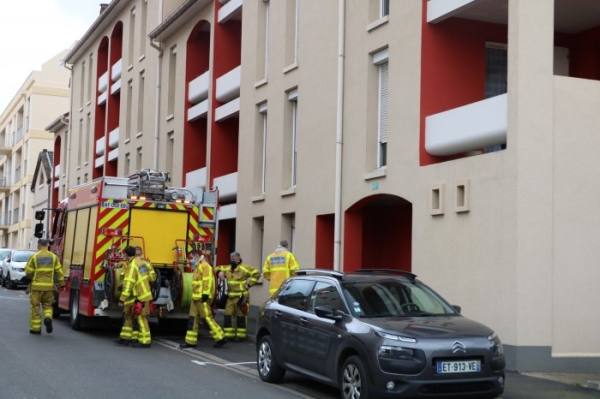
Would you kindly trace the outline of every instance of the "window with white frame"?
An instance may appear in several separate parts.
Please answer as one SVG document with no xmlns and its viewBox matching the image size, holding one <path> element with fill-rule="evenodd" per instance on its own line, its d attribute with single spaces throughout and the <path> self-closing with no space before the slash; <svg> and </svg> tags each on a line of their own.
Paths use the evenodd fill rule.
<svg viewBox="0 0 600 399">
<path fill-rule="evenodd" d="M 377 66 L 378 70 L 378 98 L 377 121 L 377 168 L 381 168 L 387 166 L 387 149 L 389 125 L 388 126 L 389 112 L 389 67 L 388 63 L 389 51 L 387 48 L 373 54 L 373 64 Z"/>
<path fill-rule="evenodd" d="M 134 6 L 130 11 L 129 21 L 128 38 L 128 65 L 133 65 L 134 52 L 135 36 L 135 20 L 136 10 Z"/>
<path fill-rule="evenodd" d="M 262 138 L 261 155 L 262 159 L 261 164 L 262 164 L 261 177 L 261 192 L 263 195 L 266 191 L 266 179 L 267 157 L 267 148 L 268 126 L 268 121 L 267 108 L 265 103 L 259 107 L 259 111 L 262 117 Z"/>
<path fill-rule="evenodd" d="M 389 15 L 389 7 L 390 3 L 389 0 L 379 0 L 380 2 L 380 18 L 382 18 Z"/>
<path fill-rule="evenodd" d="M 175 89 L 176 79 L 176 75 L 177 57 L 176 59 L 177 51 L 177 47 L 172 47 L 170 52 L 169 67 L 168 90 L 168 94 L 167 115 L 170 116 L 174 114 Z"/>
<path fill-rule="evenodd" d="M 145 71 L 141 71 L 139 75 L 138 97 L 137 102 L 138 109 L 137 112 L 137 133 L 143 133 L 144 112 L 144 108 L 145 86 Z"/>
<path fill-rule="evenodd" d="M 297 183 L 297 120 L 298 98 L 298 90 L 294 89 L 288 93 L 288 99 L 290 103 L 291 113 L 291 117 L 290 124 L 291 122 L 290 131 L 291 135 L 290 139 L 291 149 L 291 175 L 290 186 L 295 187 Z"/>
<path fill-rule="evenodd" d="M 299 0 L 287 0 L 286 7 L 286 54 L 285 54 L 287 66 L 293 66 L 297 65 L 298 58 L 299 38 Z"/>
<path fill-rule="evenodd" d="M 257 30 L 257 50 L 256 55 L 257 59 L 257 78 L 260 79 L 266 80 L 268 75 L 269 45 L 269 22 L 270 4 L 269 0 L 263 0 L 258 2 L 260 8 L 258 13 Z"/>
</svg>

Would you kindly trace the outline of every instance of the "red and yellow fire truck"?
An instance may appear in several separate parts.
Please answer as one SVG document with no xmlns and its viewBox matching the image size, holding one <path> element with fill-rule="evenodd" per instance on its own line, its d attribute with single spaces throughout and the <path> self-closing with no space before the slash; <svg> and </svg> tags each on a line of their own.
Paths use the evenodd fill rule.
<svg viewBox="0 0 600 399">
<path fill-rule="evenodd" d="M 121 285 L 119 268 L 125 263 L 124 248 L 129 245 L 141 247 L 144 259 L 150 262 L 159 276 L 153 288 L 155 316 L 162 320 L 170 318 L 186 318 L 191 298 L 191 272 L 188 253 L 195 248 L 207 254 L 214 253 L 217 222 L 217 192 L 167 187 L 168 174 L 154 170 L 142 170 L 129 177 L 103 177 L 73 188 L 55 211 L 52 232 L 52 248 L 61 261 L 66 281 L 66 290 L 59 293 L 55 309 L 59 312 L 69 312 L 72 329 L 80 329 L 85 318 L 100 317 L 121 317 L 121 311 L 118 306 Z"/>
</svg>

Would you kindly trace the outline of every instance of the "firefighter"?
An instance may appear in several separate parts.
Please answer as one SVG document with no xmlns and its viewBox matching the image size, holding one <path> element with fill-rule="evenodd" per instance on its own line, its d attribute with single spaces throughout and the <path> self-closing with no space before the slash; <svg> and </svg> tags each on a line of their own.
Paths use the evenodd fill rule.
<svg viewBox="0 0 600 399">
<path fill-rule="evenodd" d="M 217 266 L 218 279 L 226 279 L 227 285 L 228 297 L 225 305 L 224 326 L 225 337 L 231 339 L 235 342 L 241 342 L 246 339 L 247 333 L 247 316 L 249 312 L 249 306 L 250 302 L 249 293 L 249 288 L 257 283 L 261 273 L 255 268 L 242 263 L 241 255 L 237 252 L 230 253 L 230 265 Z"/>
<path fill-rule="evenodd" d="M 40 303 L 42 306 L 44 318 L 44 323 L 47 333 L 52 333 L 53 329 L 52 323 L 53 311 L 54 291 L 57 289 L 55 283 L 57 281 L 61 290 L 64 290 L 65 282 L 62 267 L 56 255 L 48 250 L 49 241 L 41 238 L 38 242 L 38 251 L 29 260 L 26 266 L 25 271 L 26 276 L 31 279 L 30 290 L 30 334 L 41 335 Z"/>
<path fill-rule="evenodd" d="M 114 342 L 121 344 L 129 338 L 132 347 L 139 348 L 151 348 L 151 334 L 147 318 L 149 314 L 150 304 L 152 297 L 150 286 L 150 268 L 148 263 L 135 257 L 136 252 L 134 247 L 129 246 L 125 248 L 125 252 L 128 262 L 124 277 L 123 289 L 119 302 L 119 306 L 131 306 L 131 316 L 125 311 L 125 318 L 122 331 L 119 340 Z M 133 326 L 136 322 L 139 329 L 138 338 L 137 342 L 132 341 L 133 337 Z M 131 338 L 128 336 L 128 332 L 129 323 L 131 323 Z M 131 322 L 126 319 L 130 317 Z"/>
<path fill-rule="evenodd" d="M 288 242 L 285 240 L 281 240 L 277 248 L 265 260 L 263 268 L 263 277 L 270 282 L 269 293 L 271 297 L 273 296 L 285 280 L 291 276 L 295 276 L 297 271 L 300 267 L 293 253 L 288 250 Z"/>
<path fill-rule="evenodd" d="M 191 258 L 191 264 L 196 265 L 192 279 L 192 302 L 190 307 L 187 330 L 185 338 L 185 343 L 180 345 L 181 349 L 197 347 L 199 323 L 201 319 L 215 341 L 214 347 L 219 348 L 227 343 L 223 330 L 214 319 L 212 313 L 211 304 L 214 297 L 215 287 L 215 281 L 214 272 L 212 266 L 200 255 L 199 251 L 194 249 L 190 252 Z"/>
</svg>

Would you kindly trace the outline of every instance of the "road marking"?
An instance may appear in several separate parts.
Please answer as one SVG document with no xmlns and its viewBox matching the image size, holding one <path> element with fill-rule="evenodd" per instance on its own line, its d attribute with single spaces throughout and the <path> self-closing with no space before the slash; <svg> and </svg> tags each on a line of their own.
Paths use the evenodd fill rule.
<svg viewBox="0 0 600 399">
<path fill-rule="evenodd" d="M 29 299 L 28 295 L 27 297 L 23 296 L 18 297 L 0 296 L 0 299 L 18 300 L 27 300 Z"/>
<path fill-rule="evenodd" d="M 256 361 L 251 362 L 247 362 L 227 363 L 205 362 L 202 362 L 197 360 L 193 360 L 190 362 L 203 366 L 210 365 L 226 367 L 238 365 L 255 364 L 256 364 Z"/>
</svg>

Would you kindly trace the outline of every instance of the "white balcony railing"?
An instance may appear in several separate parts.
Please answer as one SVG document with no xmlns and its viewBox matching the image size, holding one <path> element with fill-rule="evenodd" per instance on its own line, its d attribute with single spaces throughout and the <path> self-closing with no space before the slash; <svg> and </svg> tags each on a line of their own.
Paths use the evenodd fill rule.
<svg viewBox="0 0 600 399">
<path fill-rule="evenodd" d="M 425 149 L 429 154 L 437 156 L 447 156 L 480 149 L 489 146 L 506 143 L 507 125 L 507 94 L 497 96 L 426 117 L 425 140 Z"/>
<path fill-rule="evenodd" d="M 98 91 L 101 93 L 107 92 L 106 91 L 108 87 L 108 71 L 103 74 L 102 74 L 98 80 Z"/>
<path fill-rule="evenodd" d="M 209 71 L 208 71 L 189 82 L 188 91 L 188 101 L 194 105 L 208 98 L 209 78 Z"/>
<path fill-rule="evenodd" d="M 464 9 L 474 5 L 479 0 L 429 0 L 427 3 L 427 23 L 435 23 L 440 22 L 455 15 Z"/>
<path fill-rule="evenodd" d="M 197 169 L 193 171 L 186 173 L 186 188 L 200 188 L 205 189 L 207 184 L 207 168 L 206 167 Z"/>
<path fill-rule="evenodd" d="M 57 180 L 60 176 L 61 165 L 59 164 L 54 167 L 54 176 Z"/>
<path fill-rule="evenodd" d="M 113 65 L 111 71 L 111 76 L 112 82 L 116 82 L 121 79 L 122 67 L 122 59 L 120 59 L 114 64 Z"/>
<path fill-rule="evenodd" d="M 205 117 L 207 116 L 208 108 L 208 98 L 200 103 L 188 109 L 187 116 L 187 120 L 189 121 L 193 121 L 200 118 Z"/>
<path fill-rule="evenodd" d="M 219 193 L 219 200 L 226 202 L 233 201 L 236 199 L 238 190 L 238 174 L 239 173 L 235 172 L 230 174 L 218 177 L 214 179 L 214 186 L 218 187 Z"/>
<path fill-rule="evenodd" d="M 216 82 L 216 97 L 219 102 L 225 103 L 239 97 L 240 93 L 241 73 L 241 65 L 240 65 L 218 78 Z"/>
<path fill-rule="evenodd" d="M 231 117 L 238 116 L 240 109 L 240 99 L 239 97 L 219 107 L 215 111 L 215 121 L 222 121 L 227 119 Z"/>
<path fill-rule="evenodd" d="M 120 131 L 119 127 L 117 127 L 109 133 L 109 146 L 112 150 L 113 149 L 117 148 L 119 144 L 119 135 Z"/>
<path fill-rule="evenodd" d="M 96 140 L 96 155 L 99 156 L 103 156 L 105 152 L 106 148 L 105 147 L 105 136 L 102 136 L 100 139 Z"/>
<path fill-rule="evenodd" d="M 218 14 L 218 22 L 222 24 L 230 19 L 234 18 L 239 19 L 241 16 L 242 10 L 242 6 L 243 0 L 228 0 L 225 5 L 220 8 Z M 222 0 L 221 2 L 223 5 L 224 3 Z"/>
</svg>

